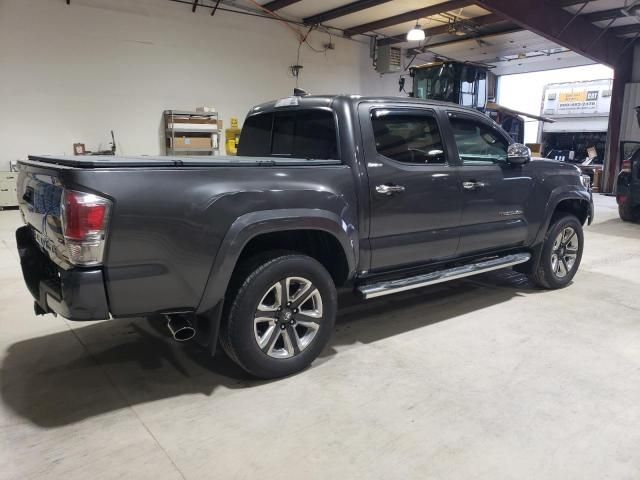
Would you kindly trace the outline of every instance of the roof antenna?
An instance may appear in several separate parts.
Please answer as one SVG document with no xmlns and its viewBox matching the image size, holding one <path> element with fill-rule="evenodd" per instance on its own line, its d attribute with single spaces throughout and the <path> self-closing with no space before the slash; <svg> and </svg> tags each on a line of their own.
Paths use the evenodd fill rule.
<svg viewBox="0 0 640 480">
<path fill-rule="evenodd" d="M 293 95 L 297 97 L 309 96 L 309 93 L 302 89 L 296 87 L 295 89 L 294 87 Z"/>
</svg>

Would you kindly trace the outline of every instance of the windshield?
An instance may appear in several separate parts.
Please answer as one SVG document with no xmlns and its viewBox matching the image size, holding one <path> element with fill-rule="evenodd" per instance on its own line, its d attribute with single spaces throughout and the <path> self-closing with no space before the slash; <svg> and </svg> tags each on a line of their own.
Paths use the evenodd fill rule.
<svg viewBox="0 0 640 480">
<path fill-rule="evenodd" d="M 415 74 L 415 88 L 414 93 L 417 98 L 438 100 L 449 102 L 458 103 L 456 96 L 456 73 L 454 64 L 443 64 L 432 67 L 416 69 Z"/>
</svg>

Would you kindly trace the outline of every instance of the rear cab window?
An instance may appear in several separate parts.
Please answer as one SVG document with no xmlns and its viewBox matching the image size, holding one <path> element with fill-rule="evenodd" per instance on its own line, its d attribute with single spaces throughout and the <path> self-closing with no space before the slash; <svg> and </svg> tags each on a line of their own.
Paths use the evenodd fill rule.
<svg viewBox="0 0 640 480">
<path fill-rule="evenodd" d="M 238 148 L 238 155 L 246 156 L 293 158 L 316 160 L 340 160 L 336 122 L 333 112 L 329 110 L 319 109 L 306 109 L 304 110 L 290 110 L 260 113 L 247 117 L 243 126 Z"/>
</svg>

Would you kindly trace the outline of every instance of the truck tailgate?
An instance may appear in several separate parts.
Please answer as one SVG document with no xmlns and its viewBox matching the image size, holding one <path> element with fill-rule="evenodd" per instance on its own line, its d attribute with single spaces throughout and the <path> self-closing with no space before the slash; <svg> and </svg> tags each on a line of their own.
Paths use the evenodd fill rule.
<svg viewBox="0 0 640 480">
<path fill-rule="evenodd" d="M 61 201 L 63 192 L 62 170 L 57 166 L 46 167 L 27 165 L 21 165 L 17 186 L 18 200 L 21 215 L 26 224 L 17 230 L 16 238 L 24 280 L 35 301 L 35 312 L 41 314 L 54 312 L 72 320 L 84 320 L 105 319 L 110 317 L 108 302 L 104 284 L 103 270 L 99 268 L 72 268 L 67 259 L 67 252 L 63 234 Z"/>
<path fill-rule="evenodd" d="M 48 253 L 56 263 L 63 264 L 64 254 L 64 241 L 62 233 L 61 216 L 61 199 L 63 188 L 59 179 L 59 173 L 55 168 L 47 169 L 38 168 L 36 169 L 23 167 L 18 177 L 17 192 L 20 211 L 24 221 L 32 228 L 35 241 Z"/>
</svg>

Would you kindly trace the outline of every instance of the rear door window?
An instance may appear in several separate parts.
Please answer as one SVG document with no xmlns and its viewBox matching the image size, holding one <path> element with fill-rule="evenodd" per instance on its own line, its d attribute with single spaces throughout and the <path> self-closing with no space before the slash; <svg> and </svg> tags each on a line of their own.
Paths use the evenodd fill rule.
<svg viewBox="0 0 640 480">
<path fill-rule="evenodd" d="M 327 159 L 339 160 L 339 156 L 336 123 L 332 112 L 324 110 L 301 110 L 297 111 L 272 112 L 249 116 L 245 121 L 242 131 L 238 149 L 238 155 L 247 156 L 270 156 L 290 158 L 328 160 Z"/>
<path fill-rule="evenodd" d="M 446 164 L 446 159 L 442 139 L 438 125 L 433 113 L 425 110 L 376 110 L 372 112 L 372 123 L 376 149 L 379 154 L 402 163 L 425 165 L 440 164 Z"/>
</svg>

